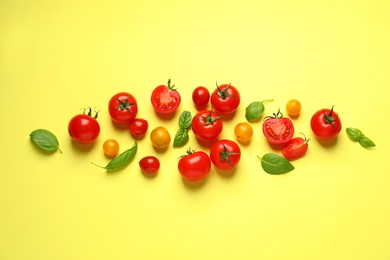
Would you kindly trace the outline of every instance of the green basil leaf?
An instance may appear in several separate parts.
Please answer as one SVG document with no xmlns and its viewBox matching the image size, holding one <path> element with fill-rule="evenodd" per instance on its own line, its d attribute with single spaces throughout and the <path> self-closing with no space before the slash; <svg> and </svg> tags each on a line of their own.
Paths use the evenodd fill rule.
<svg viewBox="0 0 390 260">
<path fill-rule="evenodd" d="M 356 128 L 348 127 L 347 129 L 346 127 L 346 132 L 348 136 L 351 140 L 356 142 L 360 140 L 363 136 L 363 134 L 360 130 Z"/>
<path fill-rule="evenodd" d="M 260 118 L 263 113 L 265 109 L 264 103 L 269 102 L 274 100 L 263 100 L 265 101 L 257 102 L 253 102 L 247 106 L 245 116 L 248 121 L 252 121 Z"/>
<path fill-rule="evenodd" d="M 261 161 L 261 165 L 264 171 L 270 174 L 283 174 L 291 171 L 295 169 L 295 168 L 288 160 L 281 156 L 277 154 L 271 153 L 267 153 L 262 157 L 260 159 L 259 155 L 258 157 Z"/>
<path fill-rule="evenodd" d="M 61 154 L 62 153 L 61 149 L 59 147 L 59 143 L 57 137 L 51 132 L 47 130 L 43 129 L 37 129 L 30 133 L 30 139 L 39 147 L 45 151 L 49 152 L 53 152 L 58 150 Z"/>
<path fill-rule="evenodd" d="M 112 171 L 124 168 L 126 166 L 133 160 L 136 154 L 137 150 L 137 142 L 135 142 L 132 148 L 129 149 L 125 151 L 113 159 L 105 166 L 100 166 L 92 162 L 95 166 L 105 169 L 108 171 Z"/>
<path fill-rule="evenodd" d="M 173 147 L 181 147 L 185 145 L 188 142 L 189 138 L 188 131 L 189 130 L 180 128 L 177 132 L 174 138 Z"/>
<path fill-rule="evenodd" d="M 364 136 L 363 137 L 359 139 L 359 142 L 361 146 L 367 148 L 374 147 L 376 146 L 374 142 L 368 138 Z"/>
<path fill-rule="evenodd" d="M 183 111 L 180 116 L 179 121 L 179 127 L 182 129 L 189 129 L 191 127 L 192 121 L 192 117 L 191 112 L 187 111 Z"/>
</svg>

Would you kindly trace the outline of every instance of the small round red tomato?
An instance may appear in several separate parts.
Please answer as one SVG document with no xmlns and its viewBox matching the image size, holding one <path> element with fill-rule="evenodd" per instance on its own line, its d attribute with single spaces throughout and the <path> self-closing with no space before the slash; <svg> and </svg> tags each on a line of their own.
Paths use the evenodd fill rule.
<svg viewBox="0 0 390 260">
<path fill-rule="evenodd" d="M 298 116 L 300 113 L 302 107 L 300 102 L 299 101 L 295 99 L 292 99 L 288 101 L 286 105 L 286 109 L 287 113 L 291 116 Z"/>
<path fill-rule="evenodd" d="M 160 162 L 158 158 L 154 156 L 145 156 L 147 157 L 143 157 L 139 162 L 139 165 L 142 171 L 147 174 L 156 174 L 158 171 L 160 167 Z"/>
<path fill-rule="evenodd" d="M 153 146 L 158 149 L 164 149 L 168 147 L 171 140 L 171 137 L 167 129 L 161 126 L 159 127 L 154 128 L 150 134 L 150 138 Z"/>
<path fill-rule="evenodd" d="M 323 109 L 319 110 L 312 116 L 311 121 L 311 128 L 316 137 L 320 139 L 326 140 L 331 139 L 337 136 L 341 130 L 342 126 L 341 121 L 338 115 L 339 114 L 334 111 L 333 112 L 333 107 L 330 109 Z"/>
<path fill-rule="evenodd" d="M 68 125 L 68 132 L 70 136 L 75 142 L 83 144 L 89 144 L 94 142 L 98 137 L 100 133 L 100 126 L 97 121 L 98 113 L 93 117 L 91 115 L 92 110 L 93 109 L 89 108 L 89 114 L 80 114 L 73 117 L 70 121 Z"/>
<path fill-rule="evenodd" d="M 121 92 L 111 97 L 109 101 L 108 108 L 110 116 L 114 122 L 116 122 L 120 124 L 130 123 L 136 117 L 138 110 L 137 102 L 134 96 L 126 92 Z"/>
<path fill-rule="evenodd" d="M 160 85 L 155 88 L 152 93 L 151 97 L 151 101 L 152 105 L 157 113 L 164 114 L 168 114 L 172 113 L 177 110 L 178 106 L 179 106 L 181 101 L 181 97 L 179 93 L 174 87 L 174 85 L 170 86 L 170 80 L 169 78 L 167 86 L 165 85 Z"/>
<path fill-rule="evenodd" d="M 118 155 L 120 146 L 119 147 L 119 143 L 114 139 L 107 139 L 103 144 L 103 148 L 104 154 L 108 157 L 116 157 L 114 156 Z"/>
<path fill-rule="evenodd" d="M 222 131 L 223 127 L 223 123 L 221 118 L 216 113 L 211 110 L 202 110 L 197 113 L 193 118 L 192 123 L 192 130 L 195 135 L 199 140 L 206 141 L 212 141 L 217 139 L 220 135 Z"/>
<path fill-rule="evenodd" d="M 190 181 L 198 181 L 206 177 L 209 173 L 211 169 L 211 162 L 209 157 L 206 153 L 202 151 L 198 151 L 188 150 L 186 155 L 182 156 L 178 163 L 178 169 L 181 175 L 185 180 Z"/>
<path fill-rule="evenodd" d="M 275 116 L 271 117 L 268 117 L 264 122 L 262 128 L 264 134 L 269 143 L 274 144 L 282 144 L 286 143 L 291 140 L 294 134 L 294 126 L 292 122 L 289 118 L 283 117 L 283 115 L 279 110 L 278 112 L 273 114 Z"/>
<path fill-rule="evenodd" d="M 148 124 L 147 120 L 139 118 L 135 118 L 130 124 L 129 127 L 130 133 L 136 138 L 140 138 L 144 136 L 148 129 Z"/>
<path fill-rule="evenodd" d="M 308 148 L 308 143 L 310 139 L 307 139 L 305 135 L 304 138 L 299 137 L 293 138 L 290 141 L 283 145 L 282 152 L 285 158 L 289 160 L 292 160 L 297 159 L 301 157 L 307 152 Z"/>
<path fill-rule="evenodd" d="M 239 146 L 233 141 L 225 139 L 224 139 L 216 141 L 211 147 L 210 150 L 210 155 L 211 161 L 215 167 L 221 170 L 229 170 L 233 168 L 239 163 L 241 155 L 241 151 Z"/>
<path fill-rule="evenodd" d="M 253 129 L 251 125 L 249 123 L 245 122 L 241 122 L 236 125 L 234 129 L 234 132 L 237 140 L 242 143 L 248 143 L 251 139 L 253 135 Z"/>
<path fill-rule="evenodd" d="M 197 110 L 202 110 L 206 108 L 210 99 L 210 93 L 208 89 L 202 86 L 199 86 L 193 90 L 192 97 L 192 99 L 194 103 Z"/>
<path fill-rule="evenodd" d="M 216 112 L 219 114 L 224 115 L 230 114 L 234 112 L 236 110 L 240 103 L 240 94 L 238 90 L 233 85 L 229 84 L 224 84 L 219 86 L 217 84 L 217 87 L 211 95 L 211 104 Z"/>
</svg>

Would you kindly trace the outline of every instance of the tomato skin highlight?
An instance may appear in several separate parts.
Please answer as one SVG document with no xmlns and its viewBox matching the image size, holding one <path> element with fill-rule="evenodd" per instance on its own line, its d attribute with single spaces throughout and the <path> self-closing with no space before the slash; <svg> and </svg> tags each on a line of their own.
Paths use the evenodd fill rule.
<svg viewBox="0 0 390 260">
<path fill-rule="evenodd" d="M 289 160 L 294 160 L 304 156 L 308 149 L 308 142 L 309 140 L 304 139 L 300 137 L 297 137 L 290 140 L 290 141 L 283 145 L 282 152 L 285 158 Z"/>
<path fill-rule="evenodd" d="M 213 141 L 219 138 L 223 128 L 223 124 L 222 120 L 218 114 L 211 110 L 201 110 L 193 117 L 192 122 L 192 130 L 195 135 L 199 140 L 206 141 Z"/>
<path fill-rule="evenodd" d="M 150 134 L 150 138 L 153 146 L 158 149 L 164 149 L 168 147 L 170 143 L 171 139 L 171 137 L 167 129 L 161 126 L 159 127 L 154 128 Z"/>
<path fill-rule="evenodd" d="M 284 144 L 291 140 L 294 134 L 294 126 L 292 122 L 289 118 L 283 117 L 279 110 L 278 113 L 274 113 L 274 117 L 270 117 L 265 120 L 262 127 L 263 133 L 269 143 L 277 145 Z"/>
<path fill-rule="evenodd" d="M 211 147 L 210 150 L 210 157 L 211 161 L 215 167 L 221 170 L 230 170 L 234 168 L 239 163 L 241 156 L 241 150 L 238 144 L 233 141 L 226 139 L 216 141 Z"/>
<path fill-rule="evenodd" d="M 227 115 L 232 113 L 235 112 L 238 107 L 240 103 L 240 94 L 237 88 L 236 88 L 230 84 L 223 84 L 219 86 L 218 86 L 211 95 L 211 104 L 216 112 L 221 115 Z"/>
<path fill-rule="evenodd" d="M 182 177 L 183 178 L 188 181 L 198 181 L 205 178 L 209 173 L 211 169 L 211 162 L 209 156 L 205 152 L 201 151 L 195 151 L 181 157 L 178 163 L 178 169 Z"/>
<path fill-rule="evenodd" d="M 153 107 L 157 113 L 164 114 L 170 114 L 176 111 L 179 106 L 181 102 L 181 97 L 179 93 L 175 88 L 174 90 L 174 84 L 172 87 L 170 84 L 170 80 L 168 80 L 168 85 L 160 85 L 156 87 L 153 91 L 151 95 L 151 102 Z"/>
<path fill-rule="evenodd" d="M 245 122 L 241 122 L 236 125 L 234 129 L 234 132 L 237 140 L 242 143 L 248 143 L 251 139 L 253 135 L 253 129 L 251 125 L 249 123 Z"/>
<path fill-rule="evenodd" d="M 210 93 L 208 89 L 202 86 L 199 86 L 193 90 L 192 97 L 192 99 L 196 108 L 198 111 L 206 109 L 210 99 Z"/>
<path fill-rule="evenodd" d="M 134 96 L 129 93 L 125 92 L 121 92 L 111 97 L 108 104 L 108 108 L 110 116 L 114 122 L 121 124 L 124 124 L 129 123 L 134 120 L 136 116 L 138 111 L 138 107 L 137 102 Z"/>
<path fill-rule="evenodd" d="M 315 112 L 311 119 L 310 125 L 313 132 L 317 138 L 323 140 L 327 140 L 335 138 L 340 132 L 342 128 L 342 124 L 340 119 L 338 115 L 339 114 L 334 111 L 333 110 L 333 106 L 332 109 L 322 109 Z"/>
<path fill-rule="evenodd" d="M 148 129 L 148 121 L 144 119 L 139 118 L 135 118 L 130 124 L 129 126 L 129 130 L 132 135 L 136 138 L 138 139 L 143 137 L 147 131 Z"/>
<path fill-rule="evenodd" d="M 89 144 L 95 142 L 95 141 L 98 137 L 100 133 L 100 126 L 96 119 L 89 115 L 84 114 L 80 114 L 75 116 L 70 120 L 70 121 L 68 125 L 68 132 L 71 138 L 76 142 L 82 144 Z"/>
<path fill-rule="evenodd" d="M 154 156 L 145 156 L 147 157 L 143 157 L 139 162 L 139 165 L 142 171 L 143 172 L 147 174 L 156 174 L 158 171 L 160 167 L 160 162 L 158 158 Z"/>
<path fill-rule="evenodd" d="M 288 101 L 286 105 L 286 109 L 287 113 L 291 116 L 295 116 L 295 117 L 299 115 L 301 111 L 302 106 L 300 102 L 299 101 L 295 99 L 292 99 Z"/>
<path fill-rule="evenodd" d="M 103 148 L 104 154 L 108 157 L 112 158 L 118 155 L 120 146 L 119 147 L 119 143 L 114 139 L 107 139 L 103 144 Z"/>
</svg>

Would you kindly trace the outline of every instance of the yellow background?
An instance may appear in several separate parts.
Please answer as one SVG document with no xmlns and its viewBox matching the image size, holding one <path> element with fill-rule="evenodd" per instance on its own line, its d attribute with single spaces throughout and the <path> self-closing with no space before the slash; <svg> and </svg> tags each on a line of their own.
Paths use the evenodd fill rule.
<svg viewBox="0 0 390 260">
<path fill-rule="evenodd" d="M 0 211 L 0 259 L 298 259 L 319 259 L 390 260 L 390 196 L 388 118 L 390 71 L 390 2 L 385 0 L 353 1 L 339 0 L 315 1 L 215 0 L 181 1 L 177 0 L 99 1 L 0 0 L 0 134 L 1 138 Z M 224 122 L 223 138 L 234 139 L 233 128 L 238 122 L 245 121 L 245 108 L 250 102 L 271 99 L 276 100 L 266 105 L 265 115 L 270 115 L 280 109 L 285 112 L 285 103 L 292 98 L 298 98 L 304 106 L 301 115 L 293 121 L 297 132 L 303 132 L 311 139 L 307 156 L 293 162 L 296 169 L 288 174 L 277 176 L 268 175 L 261 168 L 257 156 L 269 152 L 281 153 L 269 146 L 261 131 L 261 121 L 252 123 L 255 134 L 250 144 L 242 147 L 242 159 L 235 171 L 224 174 L 213 169 L 203 185 L 189 185 L 182 181 L 177 169 L 177 159 L 189 146 L 208 151 L 205 147 L 200 146 L 191 131 L 189 145 L 159 153 L 153 149 L 148 135 L 138 143 L 138 152 L 133 162 L 123 170 L 110 174 L 92 165 L 91 161 L 104 165 L 109 161 L 103 154 L 101 146 L 105 139 L 114 138 L 120 142 L 122 152 L 135 142 L 127 130 L 114 127 L 108 115 L 107 104 L 110 97 L 120 91 L 128 91 L 137 98 L 139 106 L 138 116 L 149 120 L 149 132 L 156 126 L 165 126 L 173 137 L 178 128 L 177 122 L 180 112 L 188 110 L 195 114 L 190 94 L 196 86 L 203 85 L 213 91 L 217 80 L 219 84 L 230 83 L 240 89 L 242 100 L 234 118 Z M 87 106 L 100 108 L 101 135 L 95 144 L 88 149 L 72 144 L 67 132 L 67 125 L 71 117 Z M 313 136 L 309 124 L 311 116 L 316 110 L 333 106 L 340 115 L 344 128 L 334 144 L 321 143 Z M 170 77 L 183 97 L 178 113 L 169 121 L 157 117 L 150 104 L 150 94 L 156 85 L 165 84 Z M 63 152 L 49 155 L 40 152 L 29 140 L 29 133 L 37 128 L 45 128 L 57 135 Z M 159 156 L 162 165 L 157 177 L 149 178 L 141 173 L 137 162 L 145 155 Z M 375 149 L 365 149 L 350 141 L 345 132 L 345 127 L 358 127 L 378 145 Z"/>
</svg>

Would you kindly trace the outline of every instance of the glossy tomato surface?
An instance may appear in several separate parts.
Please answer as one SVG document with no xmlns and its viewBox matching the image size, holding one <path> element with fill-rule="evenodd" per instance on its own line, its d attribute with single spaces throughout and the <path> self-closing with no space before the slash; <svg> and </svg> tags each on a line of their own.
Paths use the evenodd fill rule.
<svg viewBox="0 0 390 260">
<path fill-rule="evenodd" d="M 142 138 L 146 133 L 148 129 L 148 121 L 144 119 L 139 118 L 135 118 L 130 124 L 129 126 L 129 130 L 132 135 L 136 138 Z"/>
<path fill-rule="evenodd" d="M 158 158 L 154 156 L 145 156 L 147 157 L 143 157 L 139 162 L 139 165 L 142 171 L 147 174 L 156 174 L 158 171 L 160 167 L 160 162 Z"/>
<path fill-rule="evenodd" d="M 313 132 L 317 138 L 324 140 L 328 140 L 333 138 L 337 136 L 340 132 L 342 128 L 342 124 L 340 119 L 338 115 L 339 114 L 334 111 L 333 112 L 333 107 L 330 109 L 323 109 L 319 110 L 312 116 L 310 124 Z"/>
<path fill-rule="evenodd" d="M 282 144 L 286 143 L 291 140 L 294 134 L 294 126 L 292 122 L 289 118 L 283 117 L 283 114 L 278 111 L 278 113 L 274 113 L 274 117 L 268 117 L 263 123 L 262 129 L 265 136 L 269 143 L 279 145 L 277 144 Z"/>
<path fill-rule="evenodd" d="M 121 92 L 111 97 L 108 104 L 108 108 L 110 116 L 114 122 L 121 124 L 130 123 L 136 116 L 138 111 L 138 107 L 137 102 L 134 96 L 129 93 L 125 92 Z"/>
<path fill-rule="evenodd" d="M 153 91 L 151 95 L 151 102 L 153 107 L 157 113 L 164 114 L 168 114 L 172 113 L 176 111 L 181 102 L 181 97 L 179 93 L 174 87 L 174 85 L 171 86 L 170 81 L 169 79 L 168 81 L 168 85 L 160 85 L 156 87 Z"/>
<path fill-rule="evenodd" d="M 295 137 L 297 138 L 292 138 L 290 141 L 283 145 L 282 152 L 285 158 L 289 160 L 293 160 L 297 159 L 301 157 L 307 152 L 308 148 L 308 143 L 309 139 L 304 139 L 300 137 Z"/>
<path fill-rule="evenodd" d="M 93 117 L 89 115 L 84 114 L 80 114 L 75 116 L 74 116 L 70 121 L 68 125 L 68 132 L 70 136 L 75 142 L 83 144 L 89 144 L 94 142 L 98 137 L 100 133 L 100 126 L 96 119 Z"/>
<path fill-rule="evenodd" d="M 212 162 L 215 167 L 221 170 L 230 170 L 234 168 L 239 163 L 241 156 L 241 150 L 238 144 L 233 141 L 226 139 L 216 141 L 211 147 L 210 150 L 210 158 Z"/>
<path fill-rule="evenodd" d="M 171 139 L 171 137 L 168 131 L 165 127 L 160 126 L 155 128 L 154 128 L 150 134 L 150 139 L 152 143 L 153 146 L 158 149 L 164 149 L 168 147 L 170 143 Z"/>
<path fill-rule="evenodd" d="M 237 88 L 236 88 L 230 84 L 222 84 L 224 85 L 217 86 L 217 87 L 214 91 L 211 96 L 211 104 L 214 109 L 218 114 L 225 115 L 233 113 L 236 110 L 240 103 L 240 94 Z"/>
<path fill-rule="evenodd" d="M 181 175 L 185 180 L 192 181 L 198 181 L 206 177 L 209 173 L 211 169 L 211 162 L 209 156 L 205 152 L 201 151 L 189 151 L 188 154 L 181 157 L 178 163 L 178 169 Z"/>
<path fill-rule="evenodd" d="M 210 94 L 209 90 L 206 87 L 200 86 L 193 90 L 192 97 L 192 99 L 197 110 L 202 110 L 206 109 L 210 99 Z"/>
<path fill-rule="evenodd" d="M 193 117 L 192 124 L 192 130 L 196 137 L 201 140 L 204 141 L 211 141 L 215 140 L 219 137 L 221 133 L 223 128 L 223 124 L 222 120 L 218 114 L 211 110 L 201 110 Z"/>
<path fill-rule="evenodd" d="M 108 157 L 112 158 L 118 155 L 120 147 L 118 142 L 114 139 L 107 139 L 103 144 L 103 148 L 104 154 Z"/>
</svg>

